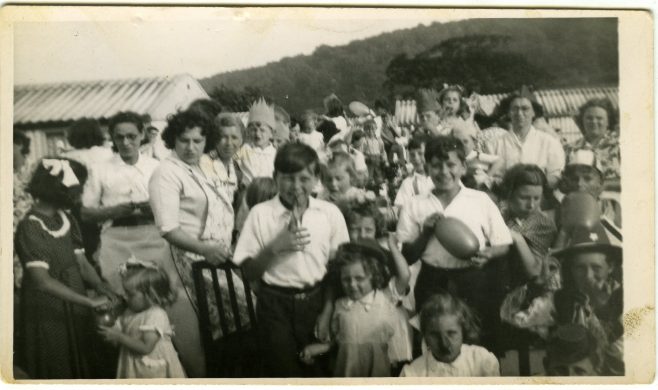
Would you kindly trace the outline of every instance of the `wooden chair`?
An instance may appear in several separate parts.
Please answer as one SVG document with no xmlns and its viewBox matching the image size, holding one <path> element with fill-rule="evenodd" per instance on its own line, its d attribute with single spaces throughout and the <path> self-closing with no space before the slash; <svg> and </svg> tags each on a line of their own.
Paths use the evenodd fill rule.
<svg viewBox="0 0 658 390">
<path fill-rule="evenodd" d="M 242 274 L 241 269 L 229 263 L 215 266 L 203 261 L 193 263 L 193 275 L 199 312 L 199 325 L 206 358 L 207 377 L 224 377 L 261 377 L 262 367 L 258 349 L 255 308 L 251 288 Z M 244 286 L 249 322 L 245 324 L 241 317 L 235 285 L 234 277 L 240 277 Z M 214 294 L 218 312 L 221 331 L 222 335 L 217 340 L 213 336 L 213 331 L 211 325 L 208 294 Z M 204 270 L 206 274 L 210 273 L 212 280 L 212 287 L 209 292 L 208 285 L 204 277 Z M 220 287 L 220 277 L 223 273 L 226 279 L 227 286 Z M 228 300 L 230 307 L 225 307 Z M 223 295 L 228 294 L 228 299 Z"/>
</svg>

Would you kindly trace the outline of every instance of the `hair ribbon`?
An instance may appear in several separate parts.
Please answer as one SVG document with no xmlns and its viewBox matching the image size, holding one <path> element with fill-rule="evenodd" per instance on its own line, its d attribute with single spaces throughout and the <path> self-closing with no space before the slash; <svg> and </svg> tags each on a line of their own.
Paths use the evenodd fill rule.
<svg viewBox="0 0 658 390">
<path fill-rule="evenodd" d="M 53 176 L 57 176 L 63 172 L 62 184 L 67 187 L 71 187 L 75 185 L 79 185 L 80 183 L 77 177 L 70 166 L 69 161 L 65 160 L 53 159 L 42 159 L 42 164 L 49 172 Z"/>
</svg>

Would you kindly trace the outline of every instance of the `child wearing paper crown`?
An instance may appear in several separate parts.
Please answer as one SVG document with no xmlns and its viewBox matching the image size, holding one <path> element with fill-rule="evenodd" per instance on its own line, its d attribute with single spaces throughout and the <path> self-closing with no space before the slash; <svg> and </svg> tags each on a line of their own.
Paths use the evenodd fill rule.
<svg viewBox="0 0 658 390">
<path fill-rule="evenodd" d="M 249 136 L 248 142 L 244 144 L 237 154 L 240 168 L 243 173 L 243 183 L 246 187 L 255 177 L 273 177 L 274 161 L 276 149 L 272 144 L 274 132 L 278 128 L 273 107 L 267 104 L 263 98 L 259 98 L 250 108 L 247 129 Z"/>
<path fill-rule="evenodd" d="M 34 205 L 17 227 L 15 238 L 15 249 L 25 271 L 21 292 L 20 338 L 16 340 L 16 364 L 26 372 L 30 379 L 80 379 L 93 378 L 92 366 L 94 361 L 94 354 L 92 350 L 94 332 L 93 309 L 108 307 L 119 298 L 100 278 L 85 256 L 80 230 L 74 218 L 67 211 L 80 201 L 80 193 L 87 176 L 87 170 L 81 163 L 65 159 L 43 159 L 37 166 L 27 189 L 35 200 Z M 93 298 L 87 295 L 85 286 L 90 286 L 98 293 Z"/>
<path fill-rule="evenodd" d="M 121 265 L 119 272 L 122 277 L 123 288 L 126 294 L 126 309 L 113 326 L 99 326 L 99 332 L 106 340 L 116 343 L 120 346 L 120 352 L 117 371 L 117 378 L 186 378 L 185 373 L 172 342 L 173 329 L 164 308 L 170 305 L 176 299 L 176 294 L 165 271 L 152 262 L 144 261 L 131 257 L 127 262 Z"/>
</svg>

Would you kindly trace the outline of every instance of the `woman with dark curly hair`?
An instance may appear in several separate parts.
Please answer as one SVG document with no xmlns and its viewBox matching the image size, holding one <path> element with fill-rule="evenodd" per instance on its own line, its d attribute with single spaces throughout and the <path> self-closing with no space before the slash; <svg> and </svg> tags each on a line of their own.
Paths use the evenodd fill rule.
<svg viewBox="0 0 658 390">
<path fill-rule="evenodd" d="M 571 162 L 577 150 L 592 150 L 595 154 L 595 165 L 601 171 L 606 182 L 618 186 L 620 175 L 620 154 L 618 120 L 618 113 L 608 98 L 595 98 L 588 101 L 580 108 L 578 114 L 574 119 L 582 134 L 583 138 L 565 147 L 567 154 L 567 163 Z"/>
<path fill-rule="evenodd" d="M 172 277 L 178 291 L 178 301 L 167 311 L 176 330 L 174 341 L 187 374 L 191 377 L 203 377 L 205 373 L 204 355 L 199 332 L 192 268 L 193 262 L 205 260 L 213 264 L 224 263 L 232 257 L 231 242 L 233 226 L 233 216 L 226 213 L 231 207 L 226 195 L 217 188 L 211 178 L 206 175 L 199 165 L 202 155 L 217 146 L 215 123 L 212 117 L 195 110 L 187 110 L 171 115 L 162 134 L 163 140 L 172 153 L 168 158 L 164 159 L 154 173 L 149 184 L 150 200 L 159 232 L 169 244 L 169 257 L 174 267 Z M 213 328 L 214 337 L 219 337 L 218 316 L 211 314 L 211 323 L 218 322 Z M 236 290 L 241 290 L 240 286 L 236 284 Z M 217 307 L 210 302 L 210 307 Z M 242 323 L 249 323 L 246 318 Z"/>
</svg>

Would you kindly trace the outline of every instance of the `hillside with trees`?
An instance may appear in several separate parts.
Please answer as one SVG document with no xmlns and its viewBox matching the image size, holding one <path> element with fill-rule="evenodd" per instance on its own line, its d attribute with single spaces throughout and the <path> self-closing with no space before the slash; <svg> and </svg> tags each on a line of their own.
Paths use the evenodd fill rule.
<svg viewBox="0 0 658 390">
<path fill-rule="evenodd" d="M 446 23 L 439 23 L 391 32 L 338 47 L 320 46 L 312 54 L 286 58 L 264 66 L 219 74 L 200 81 L 208 93 L 230 109 L 238 111 L 244 110 L 252 96 L 263 94 L 295 114 L 306 108 L 321 108 L 324 95 L 334 92 L 346 103 L 356 99 L 372 105 L 374 99 L 385 97 L 391 100 L 411 96 L 416 88 L 423 86 L 439 86 L 445 83 L 462 83 L 472 89 L 482 93 L 506 92 L 523 84 L 530 84 L 537 88 L 574 87 L 618 84 L 617 18 L 575 18 L 543 19 L 475 19 Z"/>
</svg>

